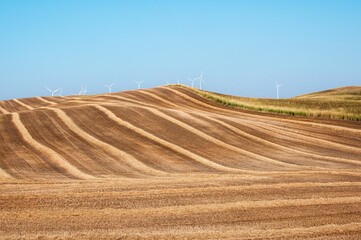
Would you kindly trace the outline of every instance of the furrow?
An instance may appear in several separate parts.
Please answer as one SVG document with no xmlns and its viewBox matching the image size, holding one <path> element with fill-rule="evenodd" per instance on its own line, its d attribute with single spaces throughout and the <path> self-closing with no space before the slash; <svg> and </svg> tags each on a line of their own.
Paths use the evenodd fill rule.
<svg viewBox="0 0 361 240">
<path fill-rule="evenodd" d="M 285 211 L 292 211 L 292 207 L 302 208 L 300 207 L 323 206 L 345 205 L 352 204 L 359 205 L 361 202 L 361 197 L 357 196 L 352 196 L 348 197 L 319 197 L 292 199 L 284 199 L 250 200 L 231 202 L 209 203 L 208 202 L 202 203 L 193 203 L 185 205 L 157 206 L 152 205 L 139 207 L 138 206 L 125 208 L 117 208 L 111 209 L 111 214 L 121 215 L 125 217 L 129 217 L 133 215 L 138 215 L 140 214 L 148 216 L 156 216 L 159 218 L 175 214 L 175 213 L 180 216 L 185 215 L 199 215 L 203 214 L 212 215 L 217 213 L 246 211 L 277 208 L 278 209 L 285 208 Z M 107 214 L 110 209 L 104 209 L 98 210 L 93 210 L 93 214 Z M 68 213 L 67 214 L 79 213 L 85 209 L 75 209 Z M 41 215 L 47 215 L 46 212 L 41 213 L 42 209 L 33 210 Z M 0 210 L 0 214 L 8 211 Z M 61 208 L 57 211 L 63 211 Z"/>
<path fill-rule="evenodd" d="M 51 161 L 66 172 L 75 177 L 81 179 L 90 179 L 94 178 L 94 177 L 83 172 L 71 164 L 65 159 L 63 157 L 53 150 L 41 144 L 34 139 L 23 124 L 20 119 L 20 117 L 18 113 L 14 113 L 13 112 L 12 117 L 13 122 L 21 134 L 24 140 L 30 145 L 47 156 L 48 156 Z"/>
<path fill-rule="evenodd" d="M 12 102 L 12 100 L 8 100 L 4 102 L 6 103 L 11 106 L 9 107 L 11 108 L 8 107 L 9 110 L 8 110 L 10 113 L 20 111 L 15 107 L 14 106 Z"/>
<path fill-rule="evenodd" d="M 42 97 L 38 97 L 36 98 L 47 104 L 51 105 L 55 105 L 56 103 L 45 99 Z"/>
<path fill-rule="evenodd" d="M 146 165 L 131 155 L 115 147 L 96 138 L 89 134 L 83 130 L 77 125 L 74 122 L 65 112 L 59 109 L 51 108 L 69 129 L 86 141 L 95 145 L 104 150 L 115 158 L 125 162 L 137 170 L 144 173 L 154 175 L 164 175 L 165 173 L 161 171 L 152 168 Z"/>
<path fill-rule="evenodd" d="M 33 110 L 34 108 L 33 107 L 29 105 L 24 103 L 17 99 L 13 99 L 13 101 L 24 107 L 28 110 Z"/>
<path fill-rule="evenodd" d="M 249 209 L 264 208 L 287 207 L 294 207 L 320 205 L 350 204 L 361 203 L 361 197 L 337 197 L 333 198 L 317 198 L 295 199 L 281 199 L 271 200 L 249 201 L 230 202 L 224 203 L 204 204 L 200 204 L 181 206 L 176 206 L 164 207 L 147 209 L 137 209 L 133 211 L 139 211 L 146 210 L 153 211 L 166 210 L 163 212 L 172 212 L 177 211 L 178 213 L 182 212 L 197 213 L 207 212 L 211 209 L 214 209 L 215 212 L 221 212 L 229 210 L 241 209 L 245 210 Z"/>
<path fill-rule="evenodd" d="M 0 106 L 0 112 L 4 114 L 8 114 L 11 113 L 4 108 Z"/>
<path fill-rule="evenodd" d="M 195 98 L 181 92 L 175 89 L 167 87 L 161 87 L 163 88 L 170 91 L 175 94 L 183 98 L 188 100 L 193 103 L 199 106 L 202 106 L 206 108 L 215 110 L 218 112 L 231 113 L 232 115 L 237 114 L 243 115 L 247 115 L 246 113 L 242 113 L 228 109 L 211 105 L 198 100 Z M 196 94 L 194 93 L 190 92 L 192 93 L 190 94 Z M 196 96 L 198 96 L 197 94 Z"/>
<path fill-rule="evenodd" d="M 360 161 L 346 159 L 327 156 L 317 154 L 313 153 L 310 153 L 281 145 L 273 142 L 256 136 L 245 132 L 233 126 L 215 118 L 217 116 L 210 117 L 211 113 L 204 112 L 204 114 L 200 114 L 197 112 L 192 112 L 192 114 L 203 117 L 209 120 L 217 123 L 239 135 L 263 144 L 287 151 L 292 152 L 306 156 L 319 159 L 332 161 L 337 162 L 350 164 L 361 165 Z M 184 109 L 185 112 L 189 112 L 189 109 L 183 107 L 175 104 L 156 95 L 143 90 L 140 92 L 152 97 L 162 102 L 172 106 L 178 108 Z"/>
<path fill-rule="evenodd" d="M 214 169 L 222 171 L 240 173 L 249 173 L 253 171 L 248 171 L 227 167 L 209 160 L 196 154 L 174 144 L 166 141 L 154 135 L 123 120 L 118 117 L 112 112 L 106 108 L 102 106 L 96 105 L 95 107 L 99 110 L 106 114 L 109 118 L 118 124 L 127 128 L 135 132 L 140 135 L 158 143 L 159 144 L 164 146 L 170 149 L 194 160 L 199 163 L 203 164 Z"/>
<path fill-rule="evenodd" d="M 316 239 L 320 236 L 324 236 L 341 235 L 345 234 L 349 236 L 353 232 L 360 232 L 361 226 L 361 222 L 351 222 L 353 223 L 341 224 L 330 224 L 318 226 L 308 227 L 285 228 L 279 229 L 269 229 L 263 230 L 255 229 L 251 229 L 246 233 L 241 234 L 243 239 L 247 239 L 251 238 L 258 239 L 264 238 L 265 239 L 276 238 L 280 239 L 281 238 L 297 238 L 295 237 L 309 238 L 313 235 Z M 240 235 L 235 233 L 235 237 Z"/>
<path fill-rule="evenodd" d="M 311 153 L 296 149 L 284 146 L 285 145 L 278 144 L 270 141 L 245 132 L 236 127 L 233 126 L 217 119 L 206 116 L 202 116 L 212 121 L 216 122 L 232 131 L 233 131 L 238 134 L 251 139 L 260 143 L 263 143 L 267 145 L 287 151 L 292 152 L 306 156 L 322 160 L 326 160 L 336 162 L 345 163 L 350 164 L 361 165 L 361 162 L 356 160 L 346 159 L 335 157 L 321 155 L 319 154 Z M 248 128 L 250 126 L 249 122 L 248 124 Z"/>
<path fill-rule="evenodd" d="M 156 109 L 150 109 L 150 108 L 146 110 L 148 110 L 152 112 L 152 113 L 165 119 L 201 137 L 206 140 L 223 147 L 228 149 L 253 158 L 259 160 L 281 166 L 287 167 L 300 168 L 300 166 L 293 164 L 287 163 L 273 159 L 254 153 L 234 146 L 226 143 L 205 133 L 190 126 L 178 120 L 163 113 Z"/>
<path fill-rule="evenodd" d="M 132 99 L 117 95 L 116 95 L 111 96 L 120 100 L 125 101 L 128 103 L 135 104 L 138 106 L 141 105 L 139 106 L 154 107 L 160 107 L 158 106 L 142 102 L 141 101 Z"/>
<path fill-rule="evenodd" d="M 291 132 L 287 131 L 284 127 L 281 127 L 274 125 L 266 123 L 262 123 L 262 125 L 268 126 L 272 128 L 272 129 L 276 129 L 279 133 L 281 133 L 286 136 L 290 136 L 293 138 L 297 137 L 297 138 L 306 142 L 312 143 L 316 145 L 322 146 L 322 145 L 330 147 L 333 147 L 337 149 L 342 149 L 345 151 L 350 152 L 348 151 L 354 152 L 361 153 L 361 148 L 358 148 L 330 141 L 318 138 L 317 139 L 303 134 L 297 133 L 293 131 Z M 256 126 L 260 123 L 254 123 L 253 121 L 249 120 L 242 119 L 242 121 L 247 122 L 247 124 L 254 125 L 252 126 Z"/>
<path fill-rule="evenodd" d="M 4 170 L 0 168 L 0 179 L 13 179 L 13 177 L 12 177 Z"/>
<path fill-rule="evenodd" d="M 328 224 L 309 227 L 299 227 L 273 228 L 261 229 L 257 227 L 253 227 L 239 226 L 240 227 L 219 225 L 215 226 L 204 226 L 200 227 L 196 226 L 183 226 L 168 228 L 146 229 L 142 229 L 141 233 L 151 239 L 207 239 L 211 240 L 222 239 L 252 240 L 271 239 L 321 239 L 358 239 L 357 237 L 361 231 L 361 222 L 350 222 L 352 223 L 338 224 Z M 124 238 L 135 239 L 139 238 L 139 232 L 135 232 L 130 230 L 125 230 L 121 230 L 105 231 L 101 232 L 83 231 L 81 236 L 92 236 L 97 233 L 100 236 L 107 236 L 110 237 L 122 235 Z M 58 235 L 54 235 L 55 238 Z"/>
<path fill-rule="evenodd" d="M 78 229 L 72 233 L 65 231 L 47 231 L 45 239 L 171 239 L 175 240 L 179 239 L 203 239 L 212 240 L 225 239 L 250 240 L 273 239 L 277 240 L 290 239 L 307 239 L 322 240 L 327 239 L 331 240 L 340 239 L 357 239 L 361 231 L 361 222 L 353 222 L 342 224 L 328 224 L 306 227 L 269 228 L 265 229 L 257 227 L 239 226 L 216 225 L 204 226 L 191 226 L 191 225 L 138 228 L 86 229 Z M 10 233 L 4 233 L 4 239 L 13 240 L 24 239 L 24 233 L 14 231 Z M 27 233 L 25 239 L 34 240 L 42 239 L 42 234 L 36 233 Z"/>
<path fill-rule="evenodd" d="M 177 108 L 177 109 L 179 108 L 183 109 L 183 107 L 174 103 L 170 101 L 165 100 L 162 98 L 158 96 L 157 95 L 144 90 L 140 90 L 139 92 L 143 94 L 145 94 L 153 98 L 158 100 L 159 101 L 171 106 Z"/>
</svg>

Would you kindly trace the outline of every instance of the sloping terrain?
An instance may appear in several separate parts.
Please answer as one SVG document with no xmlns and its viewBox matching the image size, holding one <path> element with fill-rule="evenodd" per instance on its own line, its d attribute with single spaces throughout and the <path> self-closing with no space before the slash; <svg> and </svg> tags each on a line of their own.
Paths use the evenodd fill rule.
<svg viewBox="0 0 361 240">
<path fill-rule="evenodd" d="M 326 90 L 303 95 L 295 97 L 295 98 L 300 99 L 322 99 L 337 100 L 341 100 L 345 101 L 350 100 L 361 100 L 361 87 L 353 86 L 349 86 L 347 87 L 343 87 Z"/>
<path fill-rule="evenodd" d="M 345 87 L 327 90 L 319 92 L 298 96 L 293 98 L 279 99 L 253 98 L 239 97 L 222 94 L 196 89 L 190 89 L 194 92 L 214 102 L 234 108 L 264 112 L 268 112 L 286 115 L 299 116 L 304 116 L 321 118 L 344 119 L 356 121 L 361 121 L 361 87 Z"/>
<path fill-rule="evenodd" d="M 171 86 L 93 96 L 45 97 L 0 101 L 0 238 L 55 238 L 96 239 L 141 238 L 268 239 L 302 239 L 306 237 L 318 239 L 360 239 L 361 232 L 361 124 L 355 121 L 327 120 L 277 115 L 230 108 L 214 103 L 183 87 Z"/>
</svg>

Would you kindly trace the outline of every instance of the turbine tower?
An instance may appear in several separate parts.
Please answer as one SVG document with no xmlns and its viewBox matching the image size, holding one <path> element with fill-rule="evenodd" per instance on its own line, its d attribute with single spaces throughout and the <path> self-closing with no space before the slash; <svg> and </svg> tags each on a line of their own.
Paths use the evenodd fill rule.
<svg viewBox="0 0 361 240">
<path fill-rule="evenodd" d="M 283 85 L 281 84 L 279 84 L 276 80 L 276 85 L 275 85 L 277 93 L 277 99 L 279 99 L 279 87 Z"/>
<path fill-rule="evenodd" d="M 138 85 L 138 89 L 142 88 L 141 87 L 141 83 L 145 82 L 143 81 L 133 81 Z"/>
<path fill-rule="evenodd" d="M 78 94 L 76 95 L 82 95 L 84 90 L 84 86 L 82 84 L 82 87 Z"/>
<path fill-rule="evenodd" d="M 105 86 L 109 88 L 109 93 L 113 92 L 112 91 L 112 88 L 115 83 L 110 84 L 112 85 L 108 85 L 104 84 Z"/>
<path fill-rule="evenodd" d="M 60 88 L 55 90 L 54 91 L 45 86 L 44 86 L 50 93 L 51 91 L 51 96 L 55 96 L 53 95 L 60 90 Z"/>
</svg>

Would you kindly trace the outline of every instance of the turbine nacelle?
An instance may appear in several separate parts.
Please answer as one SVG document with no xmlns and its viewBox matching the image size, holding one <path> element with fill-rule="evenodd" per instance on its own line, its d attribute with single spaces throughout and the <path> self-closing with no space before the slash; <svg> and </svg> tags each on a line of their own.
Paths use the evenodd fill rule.
<svg viewBox="0 0 361 240">
<path fill-rule="evenodd" d="M 138 85 L 138 89 L 142 88 L 141 87 L 141 83 L 145 82 L 143 81 L 133 81 Z"/>
</svg>

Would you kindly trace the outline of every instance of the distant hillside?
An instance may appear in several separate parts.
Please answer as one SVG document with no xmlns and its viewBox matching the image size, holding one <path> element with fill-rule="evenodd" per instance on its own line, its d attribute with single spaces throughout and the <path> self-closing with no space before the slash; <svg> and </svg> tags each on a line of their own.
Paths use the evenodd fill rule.
<svg viewBox="0 0 361 240">
<path fill-rule="evenodd" d="M 238 97 L 195 89 L 191 89 L 196 93 L 213 101 L 230 107 L 259 111 L 264 112 L 269 112 L 281 114 L 328 118 L 361 121 L 361 87 L 341 87 L 343 88 L 332 89 L 314 93 L 312 93 L 287 99 L 275 99 L 253 98 Z"/>
<path fill-rule="evenodd" d="M 318 92 L 303 95 L 295 97 L 295 99 L 314 99 L 331 100 L 352 101 L 361 101 L 361 87 L 351 86 L 347 86 L 349 87 L 344 87 L 326 90 Z"/>
</svg>

